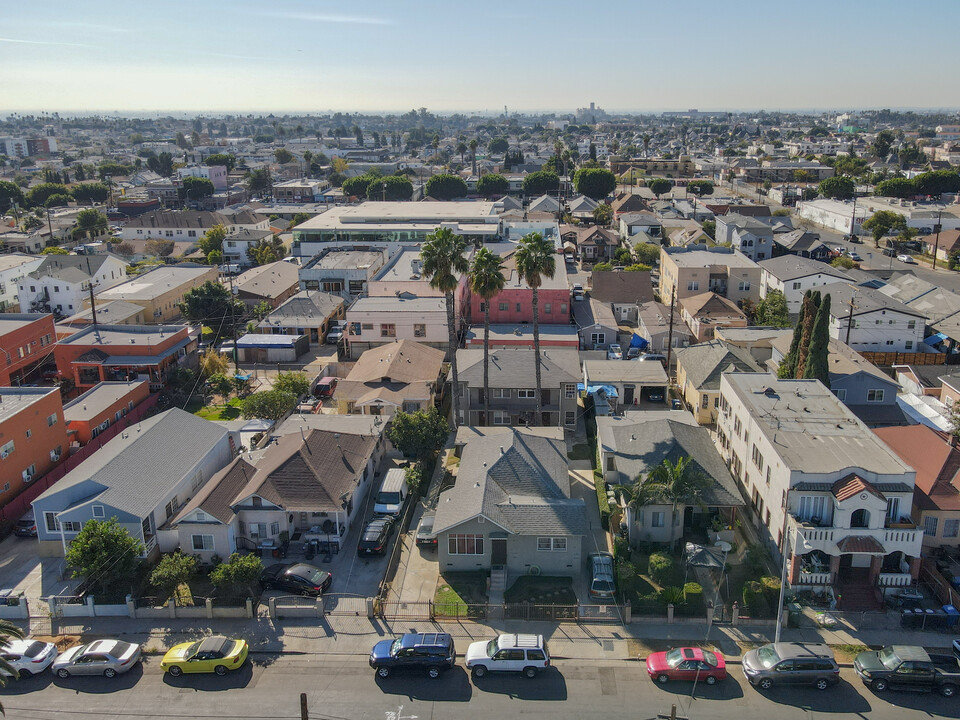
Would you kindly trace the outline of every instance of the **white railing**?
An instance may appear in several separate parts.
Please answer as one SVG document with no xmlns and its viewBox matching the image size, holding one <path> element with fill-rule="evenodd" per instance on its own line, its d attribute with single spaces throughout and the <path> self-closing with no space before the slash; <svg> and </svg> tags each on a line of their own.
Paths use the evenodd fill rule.
<svg viewBox="0 0 960 720">
<path fill-rule="evenodd" d="M 157 544 L 157 540 L 155 535 L 145 539 L 144 547 L 144 551 L 142 557 L 148 557 Z"/>
<path fill-rule="evenodd" d="M 912 585 L 913 579 L 910 573 L 880 573 L 878 577 L 878 585 L 881 587 L 905 587 Z"/>
<path fill-rule="evenodd" d="M 832 584 L 832 574 L 829 572 L 808 572 L 801 570 L 799 574 L 799 579 L 797 584 L 804 585 L 828 585 Z"/>
<path fill-rule="evenodd" d="M 794 526 L 798 537 L 802 539 L 809 549 L 820 549 L 828 552 L 836 552 L 834 544 L 847 537 L 874 537 L 882 544 L 887 552 L 901 551 L 912 556 L 918 554 L 922 530 L 911 529 L 816 527 L 806 524 L 791 517 L 791 522 Z"/>
</svg>

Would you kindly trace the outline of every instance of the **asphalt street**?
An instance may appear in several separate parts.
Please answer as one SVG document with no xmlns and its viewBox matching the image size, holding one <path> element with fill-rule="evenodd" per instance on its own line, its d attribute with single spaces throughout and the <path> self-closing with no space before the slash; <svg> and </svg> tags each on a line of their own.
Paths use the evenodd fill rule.
<svg viewBox="0 0 960 720">
<path fill-rule="evenodd" d="M 668 714 L 676 703 L 678 718 L 741 720 L 748 718 L 870 717 L 883 719 L 960 716 L 960 703 L 934 695 L 916 695 L 889 691 L 879 696 L 862 686 L 851 669 L 843 669 L 841 684 L 822 692 L 810 688 L 788 687 L 761 692 L 746 684 L 738 665 L 731 666 L 731 676 L 713 687 L 688 683 L 658 686 L 647 677 L 642 664 L 634 661 L 559 661 L 532 681 L 516 676 L 490 676 L 474 682 L 461 665 L 435 681 L 416 675 L 377 679 L 362 657 L 321 655 L 281 656 L 257 655 L 236 673 L 223 678 L 213 675 L 170 677 L 162 675 L 157 657 L 148 657 L 142 666 L 114 679 L 83 677 L 59 679 L 49 674 L 10 684 L 0 693 L 9 720 L 49 720 L 86 717 L 156 719 L 178 718 L 279 719 L 300 718 L 300 692 L 307 695 L 308 717 L 314 720 L 415 720 L 514 718 L 617 718 L 645 720 Z"/>
</svg>

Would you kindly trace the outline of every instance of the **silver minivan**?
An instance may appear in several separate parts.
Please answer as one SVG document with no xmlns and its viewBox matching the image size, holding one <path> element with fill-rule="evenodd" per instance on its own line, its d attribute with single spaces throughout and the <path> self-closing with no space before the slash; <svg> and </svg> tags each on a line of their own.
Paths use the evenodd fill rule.
<svg viewBox="0 0 960 720">
<path fill-rule="evenodd" d="M 606 601 L 615 599 L 614 558 L 609 552 L 598 552 L 589 554 L 588 559 L 591 576 L 589 594 L 592 599 Z"/>
<path fill-rule="evenodd" d="M 819 690 L 824 690 L 839 681 L 839 668 L 828 645 L 824 644 L 790 643 L 770 643 L 748 652 L 742 657 L 742 669 L 747 680 L 753 685 L 765 690 L 775 685 L 798 684 L 812 685 Z"/>
</svg>

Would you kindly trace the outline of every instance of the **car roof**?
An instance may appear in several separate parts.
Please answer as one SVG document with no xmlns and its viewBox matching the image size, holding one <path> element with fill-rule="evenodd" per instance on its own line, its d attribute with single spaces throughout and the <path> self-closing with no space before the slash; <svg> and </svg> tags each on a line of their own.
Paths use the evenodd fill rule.
<svg viewBox="0 0 960 720">
<path fill-rule="evenodd" d="M 918 661 L 925 662 L 930 660 L 928 653 L 921 647 L 917 646 L 897 645 L 892 645 L 891 649 L 902 661 Z"/>
<path fill-rule="evenodd" d="M 91 653 L 111 653 L 116 649 L 120 642 L 116 640 L 96 640 L 87 645 L 83 653 L 85 655 Z"/>
<path fill-rule="evenodd" d="M 782 659 L 805 657 L 825 657 L 833 660 L 833 654 L 828 645 L 815 643 L 774 643 L 773 646 L 778 656 Z"/>
<path fill-rule="evenodd" d="M 198 652 L 222 652 L 233 643 L 233 641 L 223 636 L 211 636 L 204 639 L 201 643 L 198 649 Z"/>
<path fill-rule="evenodd" d="M 543 644 L 543 636 L 531 634 L 503 634 L 499 636 L 497 646 L 502 649 L 507 648 L 540 648 Z"/>
<path fill-rule="evenodd" d="M 21 654 L 36 641 L 31 639 L 14 639 L 0 647 L 0 652 L 4 652 L 17 654 Z"/>
<path fill-rule="evenodd" d="M 306 573 L 311 574 L 317 571 L 322 571 L 321 569 L 313 565 L 306 563 L 295 563 L 288 566 L 284 572 L 287 574 L 301 574 Z"/>
<path fill-rule="evenodd" d="M 421 647 L 446 647 L 450 645 L 451 641 L 451 635 L 447 633 L 409 633 L 403 635 L 400 639 L 402 648 Z"/>
</svg>

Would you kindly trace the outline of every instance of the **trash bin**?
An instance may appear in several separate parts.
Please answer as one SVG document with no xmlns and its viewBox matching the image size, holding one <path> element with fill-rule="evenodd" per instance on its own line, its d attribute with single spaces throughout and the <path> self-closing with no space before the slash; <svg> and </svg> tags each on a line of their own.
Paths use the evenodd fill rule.
<svg viewBox="0 0 960 720">
<path fill-rule="evenodd" d="M 909 609 L 903 609 L 901 615 L 900 624 L 903 629 L 914 630 L 919 628 L 922 618 L 916 613 Z"/>
<path fill-rule="evenodd" d="M 800 627 L 800 623 L 803 613 L 802 606 L 797 603 L 788 603 L 786 607 L 788 611 L 788 627 L 795 628 Z"/>
<path fill-rule="evenodd" d="M 960 612 L 952 605 L 947 604 L 942 607 L 942 609 L 946 614 L 946 628 L 952 628 L 956 626 L 960 620 Z"/>
</svg>

